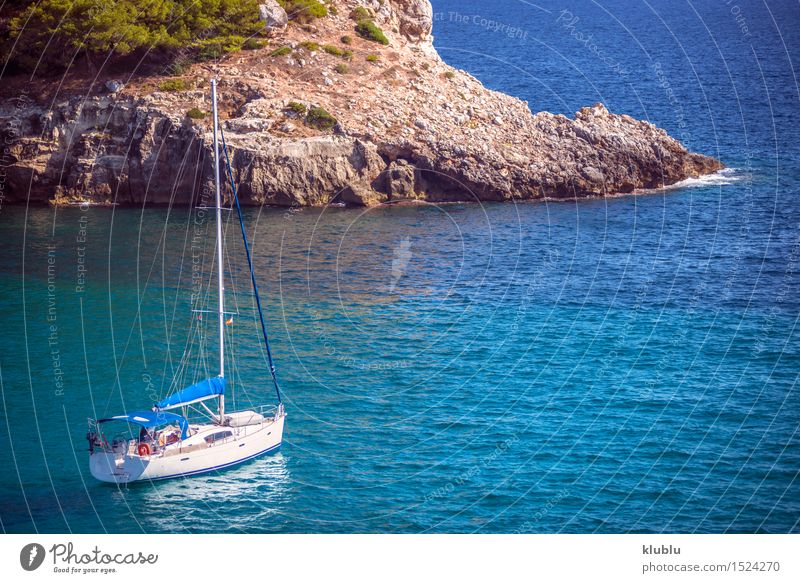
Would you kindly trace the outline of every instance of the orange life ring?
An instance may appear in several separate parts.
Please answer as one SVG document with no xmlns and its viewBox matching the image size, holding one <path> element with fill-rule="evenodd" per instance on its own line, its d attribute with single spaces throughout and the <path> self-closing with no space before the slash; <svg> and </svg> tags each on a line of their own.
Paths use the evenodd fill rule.
<svg viewBox="0 0 800 583">
<path fill-rule="evenodd" d="M 140 443 L 137 448 L 138 454 L 141 457 L 149 456 L 151 452 L 150 447 L 147 443 Z"/>
</svg>

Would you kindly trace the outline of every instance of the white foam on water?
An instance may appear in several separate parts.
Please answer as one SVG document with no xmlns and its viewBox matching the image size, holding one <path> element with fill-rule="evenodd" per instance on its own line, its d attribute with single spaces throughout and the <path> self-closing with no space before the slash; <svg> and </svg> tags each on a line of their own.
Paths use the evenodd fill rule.
<svg viewBox="0 0 800 583">
<path fill-rule="evenodd" d="M 547 202 L 566 202 L 580 200 L 623 198 L 631 196 L 646 195 L 682 189 L 715 186 L 729 185 L 747 179 L 749 175 L 734 168 L 725 168 L 714 173 L 695 178 L 689 178 L 664 187 L 645 189 L 636 189 L 632 192 L 624 193 L 615 193 L 602 196 L 596 196 L 556 198 L 547 197 L 525 201 L 514 201 L 518 204 L 526 202 L 538 203 L 541 199 Z"/>
<path fill-rule="evenodd" d="M 735 168 L 725 168 L 714 173 L 695 178 L 689 178 L 661 188 L 655 189 L 649 189 L 641 192 L 653 192 L 673 190 L 679 189 L 705 187 L 719 185 L 729 185 L 740 181 L 744 179 L 745 175 L 741 173 Z"/>
</svg>

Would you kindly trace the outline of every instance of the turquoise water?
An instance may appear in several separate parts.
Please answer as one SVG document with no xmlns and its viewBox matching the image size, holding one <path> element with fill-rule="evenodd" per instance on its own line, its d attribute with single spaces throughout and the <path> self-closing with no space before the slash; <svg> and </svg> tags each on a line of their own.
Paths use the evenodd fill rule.
<svg viewBox="0 0 800 583">
<path fill-rule="evenodd" d="M 719 156 L 733 169 L 722 177 L 648 195 L 563 203 L 477 204 L 365 209 L 250 209 L 247 215 L 289 418 L 282 453 L 212 476 L 118 489 L 93 482 L 87 470 L 86 419 L 145 406 L 169 391 L 173 377 L 186 381 L 214 371 L 214 330 L 191 314 L 193 292 L 203 307 L 214 303 L 193 277 L 193 264 L 211 270 L 208 225 L 188 209 L 50 209 L 3 206 L 0 210 L 2 271 L 0 370 L 2 389 L 0 519 L 6 532 L 795 532 L 800 520 L 800 428 L 797 383 L 800 366 L 798 267 L 800 244 L 796 131 L 786 122 L 797 114 L 798 94 L 789 66 L 797 51 L 797 32 L 786 30 L 798 9 L 788 2 L 774 6 L 776 25 L 758 4 L 741 2 L 754 36 L 743 39 L 723 2 L 694 14 L 686 4 L 661 9 L 662 26 L 645 7 L 608 3 L 601 9 L 542 4 L 542 9 L 508 0 L 486 7 L 477 2 L 435 2 L 437 44 L 446 59 L 472 71 L 490 86 L 513 92 L 539 107 L 566 113 L 598 100 L 678 132 L 684 115 L 693 148 Z M 231 329 L 237 365 L 231 399 L 241 405 L 273 399 L 235 227 L 229 224 L 230 305 L 239 312 Z M 566 7 L 581 17 L 577 26 L 598 40 L 598 52 L 586 51 L 554 21 Z M 470 21 L 473 15 L 514 23 L 529 34 L 517 40 Z M 659 77 L 646 67 L 656 58 L 677 99 L 670 99 Z M 446 15 L 450 10 L 469 16 L 467 25 Z M 618 75 L 609 63 L 641 74 Z M 195 358 L 207 339 L 208 360 Z M 687 76 L 687 61 L 703 65 Z"/>
</svg>

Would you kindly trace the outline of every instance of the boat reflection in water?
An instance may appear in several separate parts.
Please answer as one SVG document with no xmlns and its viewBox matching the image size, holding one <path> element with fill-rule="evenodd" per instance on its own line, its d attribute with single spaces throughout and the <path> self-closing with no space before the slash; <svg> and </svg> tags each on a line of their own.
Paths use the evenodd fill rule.
<svg viewBox="0 0 800 583">
<path fill-rule="evenodd" d="M 290 477 L 285 457 L 279 453 L 275 455 L 257 459 L 238 467 L 191 478 L 181 478 L 121 488 L 114 494 L 121 507 L 147 510 L 134 512 L 141 532 L 170 532 L 179 533 L 216 532 L 279 532 L 286 521 L 291 497 Z"/>
</svg>

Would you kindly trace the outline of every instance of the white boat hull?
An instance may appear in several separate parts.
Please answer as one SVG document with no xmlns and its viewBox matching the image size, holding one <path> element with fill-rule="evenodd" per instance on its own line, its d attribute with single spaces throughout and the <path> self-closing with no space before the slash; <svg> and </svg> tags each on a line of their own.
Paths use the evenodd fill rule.
<svg viewBox="0 0 800 583">
<path fill-rule="evenodd" d="M 97 450 L 90 454 L 90 471 L 95 478 L 103 482 L 120 483 L 161 480 L 221 470 L 278 450 L 281 444 L 285 415 L 281 415 L 262 424 L 237 427 L 210 425 L 195 426 L 193 436 L 150 455 L 139 455 L 134 451 L 135 444 L 125 453 Z M 208 444 L 207 439 L 221 432 L 230 432 L 231 436 Z"/>
</svg>

